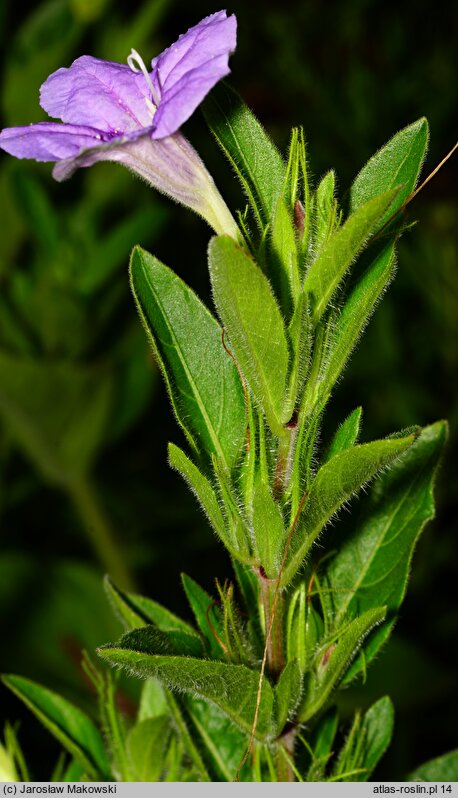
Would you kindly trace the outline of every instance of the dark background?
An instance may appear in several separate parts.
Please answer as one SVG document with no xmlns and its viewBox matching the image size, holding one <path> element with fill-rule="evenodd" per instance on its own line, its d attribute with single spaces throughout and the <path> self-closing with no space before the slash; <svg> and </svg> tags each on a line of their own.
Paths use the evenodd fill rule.
<svg viewBox="0 0 458 798">
<path fill-rule="evenodd" d="M 207 587 L 230 572 L 227 559 L 181 481 L 166 465 L 166 441 L 182 442 L 142 333 L 128 289 L 126 268 L 131 247 L 138 242 L 153 251 L 210 302 L 205 256 L 209 232 L 202 221 L 158 196 L 115 165 L 100 164 L 60 186 L 51 179 L 51 166 L 18 161 L 0 154 L 0 362 L 0 394 L 15 374 L 17 407 L 27 409 L 32 427 L 25 436 L 0 406 L 0 671 L 28 674 L 91 709 L 91 699 L 78 667 L 79 651 L 113 639 L 119 631 L 104 598 L 99 579 L 104 571 L 84 532 L 84 519 L 75 507 L 75 481 L 89 486 L 141 591 L 186 614 L 179 575 L 184 570 Z M 456 395 L 458 306 L 456 155 L 409 208 L 409 218 L 420 224 L 400 242 L 397 275 L 331 403 L 323 437 L 358 404 L 364 405 L 364 440 L 416 423 L 423 425 L 445 416 L 451 423 L 450 443 L 436 484 L 437 517 L 426 529 L 415 553 L 411 583 L 394 636 L 372 668 L 364 693 L 356 687 L 344 693 L 343 712 L 388 693 L 396 704 L 394 742 L 374 778 L 400 780 L 415 766 L 456 746 L 457 546 L 455 529 L 457 430 Z M 363 0 L 277 3 L 256 1 L 228 6 L 238 17 L 238 49 L 232 60 L 232 83 L 251 106 L 280 148 L 286 150 L 291 125 L 304 125 L 313 176 L 317 179 L 331 166 L 337 170 L 340 197 L 367 158 L 400 128 L 425 114 L 431 125 L 431 140 L 424 175 L 438 163 L 455 142 L 457 13 L 450 2 L 383 3 Z M 0 8 L 3 63 L 1 110 L 4 127 L 46 118 L 38 105 L 38 88 L 50 72 L 84 53 L 122 62 L 134 46 L 147 61 L 202 17 L 220 8 L 211 3 L 164 0 L 125 4 L 115 0 L 57 0 L 27 5 L 4 1 Z M 67 424 L 78 438 L 82 414 L 103 383 L 107 388 L 96 432 L 88 441 L 90 454 L 76 477 L 68 478 L 56 407 L 67 401 Z M 1 717 L 21 720 L 20 736 L 35 779 L 48 778 L 58 751 L 31 716 L 2 688 Z M 233 209 L 244 204 L 238 186 L 197 112 L 185 129 Z M 34 429 L 45 417 L 44 438 L 63 468 L 51 477 L 34 448 Z M 51 369 L 65 361 L 75 378 L 74 402 L 62 395 Z M 33 374 L 15 370 L 24 360 L 37 366 Z"/>
</svg>

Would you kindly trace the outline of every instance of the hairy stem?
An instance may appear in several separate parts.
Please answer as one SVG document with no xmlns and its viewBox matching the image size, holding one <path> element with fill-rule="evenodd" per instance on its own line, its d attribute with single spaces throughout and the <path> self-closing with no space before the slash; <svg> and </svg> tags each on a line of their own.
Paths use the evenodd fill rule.
<svg viewBox="0 0 458 798">
<path fill-rule="evenodd" d="M 279 675 L 284 667 L 283 634 L 283 600 L 280 593 L 277 599 L 271 632 L 270 636 L 267 642 L 267 666 L 270 673 L 274 675 Z M 261 600 L 263 608 L 265 624 L 266 634 L 272 622 L 276 590 L 276 580 L 269 580 L 261 570 L 259 574 Z"/>
</svg>

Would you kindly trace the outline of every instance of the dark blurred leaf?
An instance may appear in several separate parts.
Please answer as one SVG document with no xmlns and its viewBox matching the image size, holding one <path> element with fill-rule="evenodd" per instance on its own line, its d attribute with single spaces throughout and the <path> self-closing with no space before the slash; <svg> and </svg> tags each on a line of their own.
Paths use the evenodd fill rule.
<svg viewBox="0 0 458 798">
<path fill-rule="evenodd" d="M 78 708 L 57 694 L 27 679 L 11 675 L 2 677 L 5 684 L 10 689 L 19 697 L 44 725 L 82 766 L 89 776 L 95 780 L 99 778 L 110 779 L 111 775 L 105 752 L 102 738 L 91 720 Z"/>
<path fill-rule="evenodd" d="M 410 781 L 454 782 L 458 781 L 458 749 L 457 749 L 424 764 L 411 773 L 407 778 Z"/>
<path fill-rule="evenodd" d="M 67 363 L 57 364 L 14 358 L 0 352 L 0 411 L 4 420 L 17 442 L 40 470 L 46 479 L 61 486 L 89 471 L 102 441 L 109 414 L 111 398 L 111 382 L 108 376 Z"/>
</svg>

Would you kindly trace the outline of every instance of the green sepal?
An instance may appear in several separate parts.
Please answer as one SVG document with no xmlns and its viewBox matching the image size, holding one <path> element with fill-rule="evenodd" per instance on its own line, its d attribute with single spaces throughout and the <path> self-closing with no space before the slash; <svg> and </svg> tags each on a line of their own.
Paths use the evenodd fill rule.
<svg viewBox="0 0 458 798">
<path fill-rule="evenodd" d="M 2 676 L 4 683 L 33 713 L 38 719 L 81 766 L 91 779 L 96 781 L 101 778 L 111 780 L 112 778 L 101 735 L 90 718 L 77 707 L 54 692 L 28 679 L 14 675 Z"/>
<path fill-rule="evenodd" d="M 237 369 L 223 346 L 221 328 L 216 320 L 196 295 L 175 273 L 146 251 L 137 246 L 131 256 L 130 273 L 132 289 L 141 318 L 162 371 L 177 420 L 194 450 L 217 455 L 228 468 L 234 465 L 242 445 L 245 432 L 245 414 L 243 394 Z"/>
<path fill-rule="evenodd" d="M 228 333 L 235 357 L 257 401 L 263 409 L 272 432 L 282 435 L 282 425 L 289 419 L 285 409 L 286 380 L 288 371 L 288 349 L 283 319 L 277 302 L 267 279 L 252 258 L 227 235 L 212 238 L 209 247 L 209 267 L 215 303 L 224 327 Z"/>
<path fill-rule="evenodd" d="M 224 82 L 220 82 L 208 96 L 202 106 L 205 118 L 212 132 L 231 163 L 242 184 L 261 230 L 269 223 L 275 204 L 284 184 L 286 168 L 282 157 L 256 118 L 237 93 Z"/>
</svg>

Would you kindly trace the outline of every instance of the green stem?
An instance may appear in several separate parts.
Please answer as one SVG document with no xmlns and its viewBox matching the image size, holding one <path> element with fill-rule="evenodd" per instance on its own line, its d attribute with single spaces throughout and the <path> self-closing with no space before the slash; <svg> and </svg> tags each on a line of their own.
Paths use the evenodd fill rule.
<svg viewBox="0 0 458 798">
<path fill-rule="evenodd" d="M 110 575 L 115 583 L 121 588 L 128 590 L 134 590 L 134 582 L 115 539 L 111 526 L 101 507 L 97 496 L 90 482 L 82 477 L 69 484 L 68 492 L 83 522 L 89 540 L 102 566 Z"/>
</svg>

